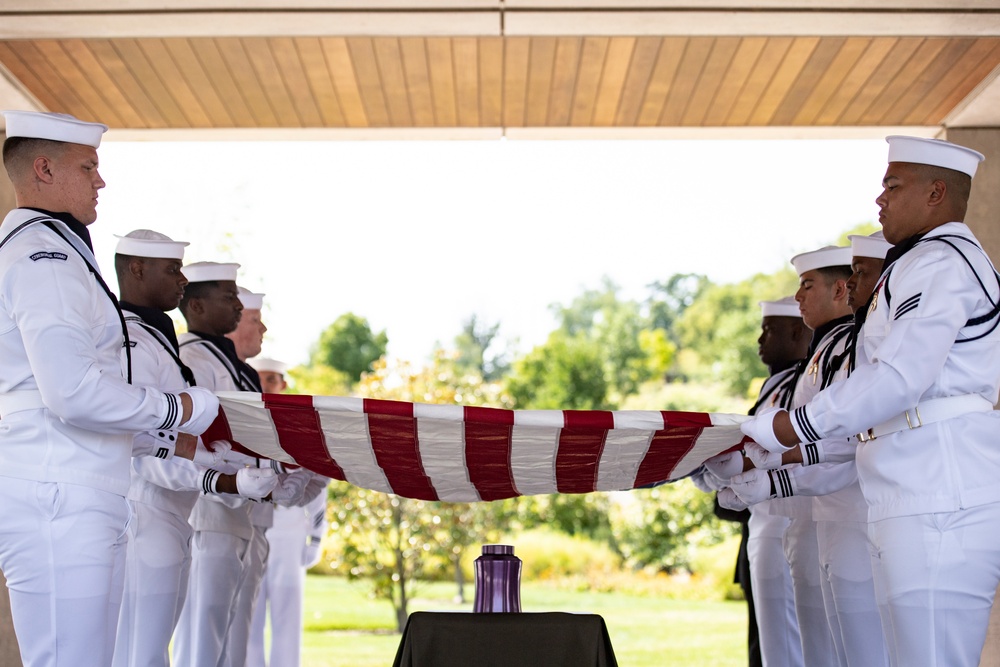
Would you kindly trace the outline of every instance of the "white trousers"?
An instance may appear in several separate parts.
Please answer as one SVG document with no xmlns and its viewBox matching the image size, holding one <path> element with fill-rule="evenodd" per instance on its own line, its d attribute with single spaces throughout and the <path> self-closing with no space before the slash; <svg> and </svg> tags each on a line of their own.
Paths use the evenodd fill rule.
<svg viewBox="0 0 1000 667">
<path fill-rule="evenodd" d="M 788 518 L 753 514 L 749 523 L 750 536 L 747 544 L 755 609 L 762 659 L 764 667 L 800 667 L 804 665 L 795 608 L 791 576 L 783 551 L 781 530 L 774 530 L 774 524 L 787 525 Z M 765 522 L 769 530 L 760 529 Z"/>
<path fill-rule="evenodd" d="M 263 579 L 254 612 L 246 663 L 246 667 L 264 667 L 267 663 L 272 667 L 299 667 L 302 635 L 305 568 L 302 563 L 305 538 L 304 531 L 282 531 L 271 528 L 267 533 L 270 549 Z M 271 640 L 269 660 L 265 661 L 264 635 L 266 620 L 269 616 L 271 627 Z"/>
<path fill-rule="evenodd" d="M 798 623 L 804 663 L 809 667 L 837 667 L 838 663 L 832 635 L 827 619 L 822 590 L 822 575 L 819 558 L 816 523 L 810 519 L 792 518 L 783 538 L 784 553 L 790 570 L 795 601 L 795 610 Z"/>
<path fill-rule="evenodd" d="M 179 667 L 221 667 L 223 663 L 223 650 L 236 598 L 249 554 L 248 541 L 230 534 L 212 531 L 195 531 L 192 543 L 192 558 L 187 597 L 175 635 L 174 644 L 174 658 Z"/>
<path fill-rule="evenodd" d="M 133 516 L 129 529 L 129 541 L 126 559 L 125 590 L 118 627 L 113 667 L 169 667 L 169 644 L 186 597 L 191 557 L 192 528 L 185 518 L 145 503 L 130 500 Z"/>
<path fill-rule="evenodd" d="M 870 524 L 869 533 L 877 556 L 881 562 L 880 572 L 884 578 L 892 629 L 891 648 L 900 667 L 977 667 L 985 640 L 994 595 L 1000 580 L 1000 502 L 948 513 L 927 514 L 887 519 Z"/>
<path fill-rule="evenodd" d="M 254 531 L 248 547 L 248 555 L 244 572 L 239 584 L 230 619 L 230 625 L 226 635 L 221 667 L 245 667 L 248 644 L 250 640 L 250 628 L 255 606 L 268 557 L 268 544 L 263 527 L 254 526 Z"/>
<path fill-rule="evenodd" d="M 129 508 L 124 497 L 84 486 L 64 483 L 40 482 L 4 477 L 0 482 L 0 566 L 7 580 L 14 627 L 24 667 L 106 667 L 111 661 L 122 594 Z"/>
<path fill-rule="evenodd" d="M 817 538 L 822 575 L 821 584 L 826 613 L 840 665 L 844 667 L 883 667 L 889 664 L 873 580 L 872 556 L 867 533 L 867 523 L 843 521 L 817 521 Z"/>
</svg>

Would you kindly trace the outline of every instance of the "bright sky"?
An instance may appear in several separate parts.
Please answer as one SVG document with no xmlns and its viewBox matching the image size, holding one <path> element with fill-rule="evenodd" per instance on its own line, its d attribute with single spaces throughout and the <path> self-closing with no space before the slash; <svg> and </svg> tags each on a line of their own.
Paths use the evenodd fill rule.
<svg viewBox="0 0 1000 667">
<path fill-rule="evenodd" d="M 321 331 L 346 311 L 367 318 L 374 330 L 387 329 L 390 355 L 413 361 L 425 360 L 437 341 L 449 346 L 469 315 L 501 324 L 500 335 L 525 351 L 544 340 L 554 326 L 549 305 L 569 302 L 585 289 L 599 288 L 605 275 L 621 286 L 625 298 L 645 298 L 647 285 L 676 273 L 701 272 L 720 283 L 778 269 L 793 255 L 832 241 L 847 228 L 877 219 L 876 198 L 885 167 L 886 145 L 883 140 L 767 141 L 521 141 L 173 143 L 105 142 L 100 149 L 101 173 L 109 186 L 101 193 L 97 222 L 90 228 L 103 272 L 112 278 L 115 235 L 147 227 L 190 242 L 185 259 L 241 262 L 240 285 L 265 293 L 265 354 L 293 364 L 305 362 Z"/>
</svg>

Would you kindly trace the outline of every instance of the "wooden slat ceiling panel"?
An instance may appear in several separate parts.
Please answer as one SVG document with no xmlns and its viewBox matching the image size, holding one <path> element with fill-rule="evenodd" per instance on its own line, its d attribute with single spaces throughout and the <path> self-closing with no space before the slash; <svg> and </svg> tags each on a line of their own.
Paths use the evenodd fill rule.
<svg viewBox="0 0 1000 667">
<path fill-rule="evenodd" d="M 1000 38 L 944 37 L 805 37 L 726 36 L 318 37 L 132 38 L 0 41 L 0 63 L 45 107 L 125 128 L 198 128 L 621 127 L 936 125 L 1000 64 Z"/>
</svg>

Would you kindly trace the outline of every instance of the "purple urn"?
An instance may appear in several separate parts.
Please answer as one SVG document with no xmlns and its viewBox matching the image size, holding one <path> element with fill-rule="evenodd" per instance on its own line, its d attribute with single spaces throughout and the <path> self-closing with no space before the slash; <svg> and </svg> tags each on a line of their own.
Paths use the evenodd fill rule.
<svg viewBox="0 0 1000 667">
<path fill-rule="evenodd" d="M 500 613 L 521 612 L 520 590 L 521 560 L 514 555 L 514 549 L 512 545 L 488 544 L 482 546 L 482 555 L 474 561 L 475 581 L 475 597 L 473 611 L 481 613 Z"/>
</svg>

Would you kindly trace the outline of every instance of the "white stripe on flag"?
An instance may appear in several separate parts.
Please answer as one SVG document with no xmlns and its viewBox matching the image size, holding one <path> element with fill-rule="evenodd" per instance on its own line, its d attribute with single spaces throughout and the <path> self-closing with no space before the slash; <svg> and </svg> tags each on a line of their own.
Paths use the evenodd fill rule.
<svg viewBox="0 0 1000 667">
<path fill-rule="evenodd" d="M 741 442 L 743 437 L 742 433 L 738 428 L 726 427 L 706 427 L 701 434 L 691 449 L 677 464 L 670 475 L 671 479 L 678 479 L 685 476 L 699 467 L 704 461 Z"/>
<path fill-rule="evenodd" d="M 477 491 L 470 480 L 465 461 L 464 425 L 460 415 L 457 421 L 451 421 L 424 417 L 417 420 L 417 435 L 420 445 L 421 460 L 425 474 L 429 477 L 440 501 L 465 502 L 480 499 Z"/>
<path fill-rule="evenodd" d="M 294 463 L 294 459 L 281 449 L 275 427 L 271 419 L 269 411 L 265 409 L 259 393 L 240 392 L 238 400 L 226 402 L 226 416 L 234 439 L 240 443 L 247 443 L 247 447 L 260 457 L 273 459 L 286 463 Z"/>
<path fill-rule="evenodd" d="M 382 469 L 377 463 L 370 440 L 367 417 L 363 412 L 326 410 L 319 410 L 321 424 L 326 440 L 329 454 L 344 472 L 347 481 L 354 485 L 387 493 L 393 493 Z"/>
<path fill-rule="evenodd" d="M 520 494 L 526 495 L 556 493 L 557 489 L 555 470 L 555 461 L 559 438 L 559 428 L 551 428 L 550 418 L 543 429 L 536 426 L 524 426 L 519 419 L 511 429 L 511 468 L 515 487 Z"/>
<path fill-rule="evenodd" d="M 654 431 L 634 428 L 617 429 L 608 431 L 600 461 L 596 489 L 603 491 L 611 491 L 633 488 L 638 470 L 648 450 Z"/>
</svg>

